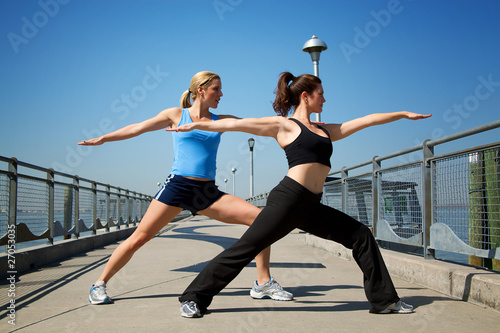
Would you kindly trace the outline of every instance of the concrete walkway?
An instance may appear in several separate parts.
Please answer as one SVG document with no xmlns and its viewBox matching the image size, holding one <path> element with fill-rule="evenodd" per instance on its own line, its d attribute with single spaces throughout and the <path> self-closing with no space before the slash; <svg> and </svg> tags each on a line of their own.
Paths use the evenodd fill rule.
<svg viewBox="0 0 500 333">
<path fill-rule="evenodd" d="M 5 282 L 0 287 L 0 332 L 218 332 L 455 332 L 497 332 L 500 326 L 500 314 L 494 310 L 458 300 L 397 278 L 393 279 L 401 298 L 415 306 L 415 313 L 410 315 L 373 315 L 368 312 L 369 306 L 362 288 L 362 275 L 356 264 L 352 261 L 342 259 L 323 250 L 305 245 L 304 234 L 293 232 L 272 247 L 272 275 L 288 290 L 294 293 L 295 301 L 279 302 L 268 300 L 253 300 L 249 295 L 249 290 L 256 276 L 255 264 L 251 263 L 222 293 L 215 298 L 209 313 L 200 319 L 187 319 L 180 316 L 177 298 L 206 263 L 224 248 L 230 246 L 245 231 L 245 227 L 225 224 L 199 216 L 170 224 L 169 229 L 153 239 L 134 256 L 127 266 L 109 282 L 108 291 L 115 301 L 112 305 L 92 306 L 87 301 L 89 287 L 99 275 L 116 245 L 106 246 L 20 276 L 15 285 L 15 326 L 9 324 L 8 309 L 10 285 Z"/>
</svg>

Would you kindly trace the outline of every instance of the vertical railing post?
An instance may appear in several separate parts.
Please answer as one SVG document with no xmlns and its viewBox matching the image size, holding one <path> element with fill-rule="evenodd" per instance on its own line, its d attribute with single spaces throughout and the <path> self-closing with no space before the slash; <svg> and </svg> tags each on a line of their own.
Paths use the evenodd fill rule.
<svg viewBox="0 0 500 333">
<path fill-rule="evenodd" d="M 74 201 L 74 189 L 72 184 L 64 184 L 64 212 L 63 224 L 64 232 L 63 239 L 71 239 L 71 234 L 68 232 L 71 230 L 74 217 L 73 211 L 74 207 L 73 203 Z"/>
<path fill-rule="evenodd" d="M 78 240 L 80 233 L 79 212 L 79 176 L 75 175 L 73 179 L 73 183 L 75 194 L 75 199 L 74 197 L 75 203 L 75 210 L 74 215 L 75 227 L 75 231 L 74 235 Z"/>
<path fill-rule="evenodd" d="M 125 191 L 126 203 L 126 210 L 127 214 L 126 219 L 127 217 L 126 225 L 128 229 L 130 227 L 131 217 L 131 213 L 130 206 L 131 208 L 130 201 L 130 194 L 129 190 L 127 190 Z"/>
<path fill-rule="evenodd" d="M 342 211 L 345 213 L 347 213 L 347 207 L 348 195 L 347 182 L 346 180 L 348 176 L 348 172 L 344 166 L 341 170 L 341 184 L 342 204 Z"/>
<path fill-rule="evenodd" d="M 138 216 L 138 220 L 136 220 L 136 223 L 141 221 L 139 220 L 142 220 L 143 200 L 143 195 L 141 194 L 139 194 L 139 198 L 138 201 L 139 199 Z"/>
<path fill-rule="evenodd" d="M 428 247 L 430 247 L 430 235 L 433 218 L 433 185 L 434 176 L 432 173 L 432 159 L 434 156 L 434 148 L 427 145 L 430 140 L 423 141 L 422 179 L 423 181 L 423 222 L 423 243 L 424 259 L 434 259 L 434 251 Z"/>
<path fill-rule="evenodd" d="M 372 226 L 373 230 L 372 231 L 374 236 L 377 237 L 377 228 L 379 219 L 380 201 L 380 193 L 379 195 L 380 187 L 379 171 L 381 168 L 381 162 L 377 160 L 378 156 L 374 156 L 372 164 Z"/>
<path fill-rule="evenodd" d="M 121 222 L 121 189 L 122 188 L 118 187 L 118 191 L 117 198 L 118 196 L 117 203 L 117 230 L 118 230 L 122 227 L 120 226 Z"/>
<path fill-rule="evenodd" d="M 108 232 L 110 231 L 110 227 L 111 211 L 111 187 L 108 183 L 108 185 L 106 185 L 106 195 L 107 203 L 106 224 L 105 231 Z"/>
<path fill-rule="evenodd" d="M 53 169 L 49 169 L 47 173 L 48 191 L 49 196 L 48 194 L 49 199 L 48 204 L 48 220 L 49 236 L 47 240 L 49 244 L 53 245 L 54 233 L 54 198 L 55 182 L 54 177 L 55 179 L 55 173 Z"/>
<path fill-rule="evenodd" d="M 131 218 L 131 222 L 134 227 L 136 224 L 136 220 L 134 215 L 134 211 L 137 212 L 137 201 L 138 193 L 136 192 L 132 192 L 134 197 L 135 198 L 131 200 L 131 214 L 130 212 Z"/>
<path fill-rule="evenodd" d="M 142 195 L 141 193 L 137 193 L 137 197 L 135 201 L 136 212 L 135 213 L 134 226 L 136 226 L 140 219 L 142 215 Z"/>
<path fill-rule="evenodd" d="M 9 230 L 8 234 L 11 235 L 11 230 L 14 230 L 14 239 L 17 245 L 17 226 L 16 222 L 17 214 L 17 186 L 18 182 L 17 171 L 17 162 L 18 162 L 16 158 L 11 158 L 11 163 L 10 161 L 8 165 L 9 177 L 9 200 L 8 223 L 8 230 Z M 6 252 L 8 251 L 9 247 L 6 247 Z"/>
<path fill-rule="evenodd" d="M 93 203 L 93 226 L 92 231 L 93 235 L 96 235 L 97 233 L 97 182 L 95 181 L 92 182 Z"/>
<path fill-rule="evenodd" d="M 133 225 L 136 226 L 138 222 L 138 219 L 141 213 L 141 195 L 140 193 L 136 193 L 136 198 L 134 201 L 135 212 L 134 221 Z"/>
<path fill-rule="evenodd" d="M 132 216 L 132 222 L 133 226 L 136 226 L 137 222 L 138 214 L 140 207 L 140 195 L 139 193 L 135 193 L 135 197 L 133 201 Z"/>
</svg>

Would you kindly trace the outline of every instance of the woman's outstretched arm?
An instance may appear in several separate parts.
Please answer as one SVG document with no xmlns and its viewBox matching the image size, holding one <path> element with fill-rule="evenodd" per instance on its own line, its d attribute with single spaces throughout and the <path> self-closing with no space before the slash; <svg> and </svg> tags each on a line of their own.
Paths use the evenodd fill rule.
<svg viewBox="0 0 500 333">
<path fill-rule="evenodd" d="M 166 131 L 172 131 L 185 132 L 195 130 L 195 129 L 207 131 L 218 132 L 235 131 L 244 132 L 256 135 L 263 136 L 276 137 L 281 128 L 282 120 L 283 117 L 275 116 L 274 117 L 254 118 L 226 118 L 214 121 L 204 121 L 187 124 L 174 128 L 167 128 Z"/>
<path fill-rule="evenodd" d="M 332 141 L 336 141 L 344 138 L 356 132 L 368 127 L 389 123 L 403 118 L 412 120 L 416 120 L 428 118 L 432 116 L 431 114 L 427 115 L 424 115 L 406 111 L 398 111 L 400 112 L 384 113 L 376 113 L 355 119 L 349 121 L 341 124 L 329 124 L 323 125 L 329 132 Z"/>
<path fill-rule="evenodd" d="M 137 136 L 146 132 L 158 130 L 171 126 L 172 126 L 172 115 L 180 108 L 170 108 L 172 109 L 167 109 L 161 112 L 156 116 L 154 117 L 139 123 L 129 125 L 110 133 L 104 135 L 100 137 L 88 140 L 84 140 L 77 145 L 100 145 L 106 142 L 110 142 L 114 141 L 125 140 Z"/>
</svg>

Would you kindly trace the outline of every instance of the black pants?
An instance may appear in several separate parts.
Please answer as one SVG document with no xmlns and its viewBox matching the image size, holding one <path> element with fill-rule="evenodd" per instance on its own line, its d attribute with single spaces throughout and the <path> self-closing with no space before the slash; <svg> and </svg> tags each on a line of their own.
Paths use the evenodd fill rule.
<svg viewBox="0 0 500 333">
<path fill-rule="evenodd" d="M 322 238 L 337 242 L 352 250 L 354 259 L 363 272 L 365 293 L 371 305 L 370 312 L 378 312 L 384 309 L 390 304 L 399 301 L 398 296 L 383 260 L 376 241 L 368 227 L 336 209 L 320 204 L 321 194 L 314 194 L 289 177 L 285 177 L 270 193 L 267 204 L 250 227 L 235 244 L 218 255 L 206 266 L 187 288 L 179 299 L 181 301 L 196 301 L 201 311 L 205 311 L 210 304 L 214 296 L 227 286 L 254 257 L 264 249 L 285 236 L 293 230 L 297 228 Z"/>
</svg>

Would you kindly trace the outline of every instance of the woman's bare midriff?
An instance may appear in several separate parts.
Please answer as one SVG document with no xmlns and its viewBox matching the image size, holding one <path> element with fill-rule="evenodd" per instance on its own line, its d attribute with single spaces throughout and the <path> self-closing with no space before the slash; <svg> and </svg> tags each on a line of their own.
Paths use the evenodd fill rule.
<svg viewBox="0 0 500 333">
<path fill-rule="evenodd" d="M 212 179 L 208 179 L 193 177 L 188 177 L 184 176 L 184 178 L 195 180 L 200 181 L 212 181 Z"/>
<path fill-rule="evenodd" d="M 328 166 L 318 163 L 308 163 L 295 166 L 289 169 L 287 176 L 293 179 L 313 193 L 318 194 L 323 192 L 323 186 L 330 169 Z"/>
</svg>

